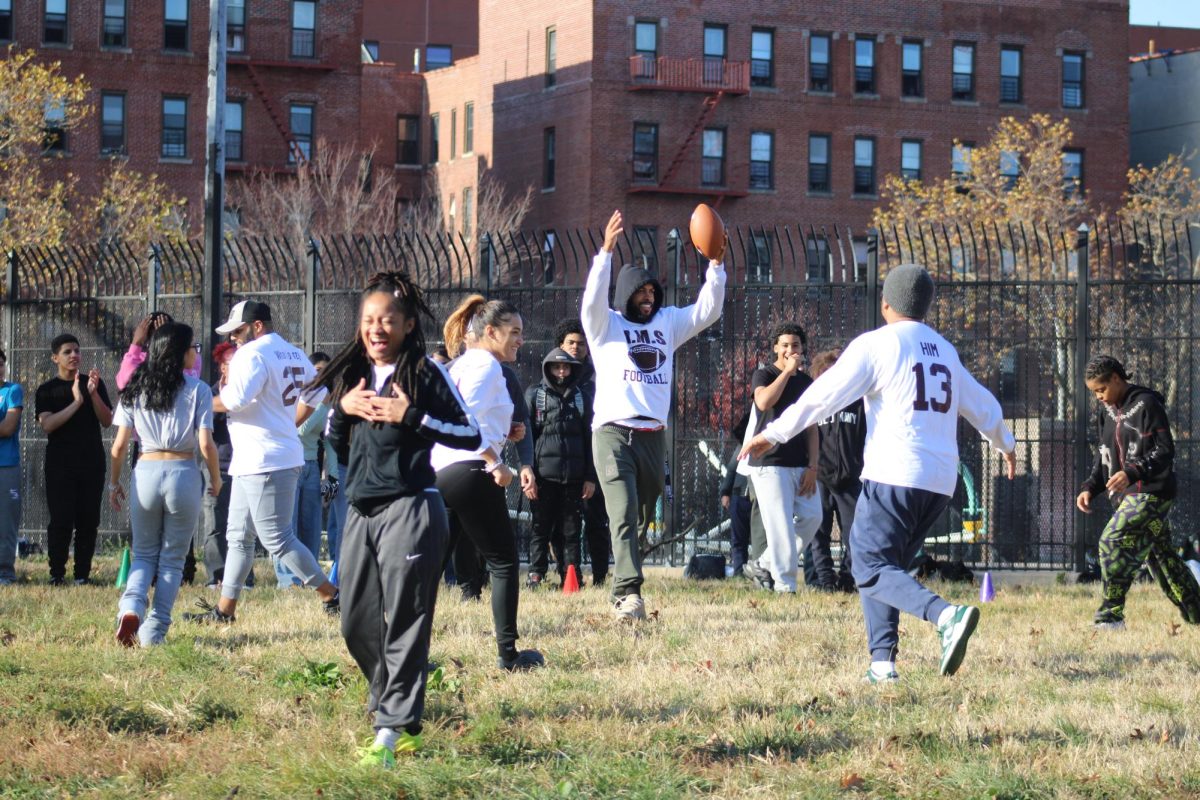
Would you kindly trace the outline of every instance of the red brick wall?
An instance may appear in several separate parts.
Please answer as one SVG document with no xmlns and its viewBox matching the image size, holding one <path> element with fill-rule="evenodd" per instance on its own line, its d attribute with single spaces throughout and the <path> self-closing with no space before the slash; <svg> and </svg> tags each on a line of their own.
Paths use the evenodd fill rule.
<svg viewBox="0 0 1200 800">
<path fill-rule="evenodd" d="M 421 50 L 420 70 L 425 71 L 424 48 L 425 43 L 450 46 L 455 63 L 478 53 L 478 27 L 477 0 L 408 0 L 402 3 L 391 0 L 365 0 L 363 8 L 363 23 L 362 39 L 379 42 L 380 61 L 393 63 L 401 70 L 412 71 L 414 50 Z"/>
<path fill-rule="evenodd" d="M 470 229 L 473 234 L 477 227 L 478 195 L 478 178 L 491 164 L 492 129 L 488 103 L 480 101 L 480 73 L 480 59 L 476 56 L 457 62 L 453 67 L 426 73 L 427 111 L 422 127 L 422 148 L 427 163 L 431 158 L 430 117 L 437 113 L 439 120 L 438 159 L 432 170 L 441 196 L 441 203 L 446 225 L 456 234 L 462 233 L 464 223 L 463 190 L 470 189 L 472 195 Z M 466 106 L 469 102 L 474 104 L 474 130 L 472 151 L 465 152 L 465 132 Z M 456 147 L 451 151 L 451 124 L 456 128 L 452 136 Z M 456 218 L 449 220 L 452 199 Z"/>
</svg>

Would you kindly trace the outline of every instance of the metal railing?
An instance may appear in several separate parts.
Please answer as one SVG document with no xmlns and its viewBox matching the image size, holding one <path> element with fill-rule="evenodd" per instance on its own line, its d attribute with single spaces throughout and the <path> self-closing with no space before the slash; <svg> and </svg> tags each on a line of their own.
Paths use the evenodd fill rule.
<svg viewBox="0 0 1200 800">
<path fill-rule="evenodd" d="M 692 58 L 688 59 L 661 57 L 654 59 L 640 55 L 630 57 L 630 79 L 636 86 L 691 91 L 719 91 L 748 92 L 750 87 L 750 62 L 708 58 Z"/>
</svg>

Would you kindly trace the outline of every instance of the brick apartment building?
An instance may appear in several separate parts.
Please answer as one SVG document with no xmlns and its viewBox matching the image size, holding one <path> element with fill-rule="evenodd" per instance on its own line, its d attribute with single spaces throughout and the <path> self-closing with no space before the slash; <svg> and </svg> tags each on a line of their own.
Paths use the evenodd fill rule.
<svg viewBox="0 0 1200 800">
<path fill-rule="evenodd" d="M 865 230 L 885 175 L 899 172 L 936 181 L 954 169 L 953 141 L 982 142 L 1002 117 L 1043 112 L 1072 121 L 1076 147 L 1063 157 L 1077 170 L 1095 206 L 1118 204 L 1128 151 L 1127 0 L 1048 0 L 982 3 L 966 0 L 931 3 L 813 4 L 768 2 L 567 0 L 557 2 L 480 0 L 478 58 L 429 79 L 429 109 L 437 111 L 439 174 L 463 159 L 462 147 L 447 146 L 447 116 L 463 125 L 464 105 L 442 99 L 475 82 L 473 164 L 486 163 L 514 191 L 529 184 L 539 190 L 527 224 L 549 230 L 601 225 L 613 208 L 622 208 L 631 224 L 661 245 L 670 227 L 684 226 L 696 202 L 716 203 L 728 222 L 747 224 L 786 222 L 841 223 Z M 467 174 L 442 183 L 443 195 L 462 194 Z"/>
</svg>

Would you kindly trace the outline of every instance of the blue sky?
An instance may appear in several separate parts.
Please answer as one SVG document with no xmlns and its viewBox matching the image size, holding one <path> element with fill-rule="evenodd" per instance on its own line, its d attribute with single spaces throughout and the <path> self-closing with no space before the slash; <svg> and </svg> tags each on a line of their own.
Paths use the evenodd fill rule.
<svg viewBox="0 0 1200 800">
<path fill-rule="evenodd" d="M 1130 0 L 1130 24 L 1147 25 L 1160 24 L 1164 26 L 1200 28 L 1200 0 Z"/>
</svg>

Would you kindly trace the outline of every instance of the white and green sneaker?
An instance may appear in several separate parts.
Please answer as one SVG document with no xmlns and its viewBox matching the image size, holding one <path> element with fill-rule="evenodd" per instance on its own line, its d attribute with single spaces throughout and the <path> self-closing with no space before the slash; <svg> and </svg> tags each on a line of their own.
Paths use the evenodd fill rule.
<svg viewBox="0 0 1200 800">
<path fill-rule="evenodd" d="M 874 685 L 882 685 L 895 684 L 899 682 L 899 675 L 895 670 L 891 670 L 885 673 L 878 673 L 869 667 L 863 679 L 863 684 Z"/>
<path fill-rule="evenodd" d="M 942 655 L 940 669 L 941 675 L 948 676 L 955 674 L 959 668 L 965 655 L 968 639 L 974 631 L 980 619 L 980 610 L 973 606 L 951 606 L 949 617 L 944 623 L 937 625 L 942 645 Z"/>
</svg>

